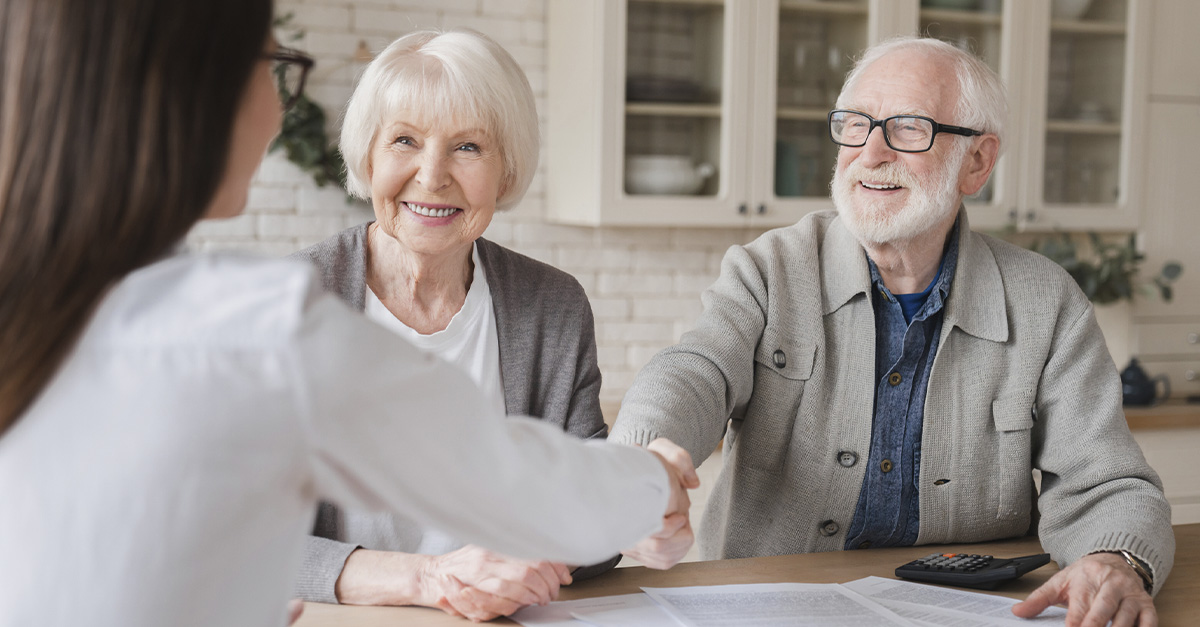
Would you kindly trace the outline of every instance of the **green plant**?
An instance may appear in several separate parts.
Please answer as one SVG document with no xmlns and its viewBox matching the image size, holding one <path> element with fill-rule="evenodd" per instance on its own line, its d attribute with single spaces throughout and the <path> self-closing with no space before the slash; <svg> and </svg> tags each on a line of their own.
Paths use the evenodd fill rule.
<svg viewBox="0 0 1200 627">
<path fill-rule="evenodd" d="M 302 93 L 296 103 L 284 115 L 279 134 L 272 143 L 268 152 L 284 151 L 286 158 L 312 177 L 313 181 L 320 187 L 335 183 L 342 191 L 346 190 L 346 167 L 340 151 L 333 145 L 326 132 L 327 117 L 322 107 Z M 295 41 L 304 35 L 303 29 L 289 27 L 294 14 L 289 13 L 276 17 L 274 26 L 284 32 L 288 41 Z M 286 92 L 282 73 L 278 73 L 276 77 L 281 94 Z M 352 197 L 347 194 L 347 202 L 353 201 Z"/>
<path fill-rule="evenodd" d="M 1165 301 L 1170 302 L 1173 297 L 1172 283 L 1182 274 L 1182 265 L 1175 261 L 1167 261 L 1157 275 L 1144 282 L 1138 282 L 1138 269 L 1146 257 L 1137 251 L 1133 234 L 1123 242 L 1107 241 L 1095 233 L 1088 233 L 1089 248 L 1082 255 L 1077 240 L 1068 233 L 1058 233 L 1052 236 L 1037 240 L 1029 247 L 1056 262 L 1068 272 L 1094 304 L 1106 304 L 1124 300 L 1133 300 L 1137 288 L 1150 296 L 1156 293 Z"/>
<path fill-rule="evenodd" d="M 345 165 L 340 151 L 332 145 L 325 130 L 326 116 L 322 107 L 302 94 L 295 105 L 284 114 L 280 133 L 271 144 L 270 151 L 284 150 L 286 158 L 311 176 L 316 184 L 321 187 L 333 183 L 346 190 L 346 174 Z"/>
</svg>

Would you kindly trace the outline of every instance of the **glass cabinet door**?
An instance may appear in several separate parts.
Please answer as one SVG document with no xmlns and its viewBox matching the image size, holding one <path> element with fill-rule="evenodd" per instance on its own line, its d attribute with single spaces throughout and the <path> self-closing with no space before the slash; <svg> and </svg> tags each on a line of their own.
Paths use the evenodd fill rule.
<svg viewBox="0 0 1200 627">
<path fill-rule="evenodd" d="M 864 0 L 778 0 L 775 92 L 773 189 L 776 200 L 792 198 L 828 199 L 830 181 L 837 151 L 829 136 L 826 116 L 833 107 L 853 58 L 867 46 L 867 23 L 868 3 Z"/>
<path fill-rule="evenodd" d="M 1002 65 L 1002 46 L 1006 28 L 1003 14 L 1004 0 L 920 0 L 919 33 L 943 40 L 980 57 L 998 74 L 1004 76 Z M 989 205 L 997 198 L 996 190 L 998 183 L 1006 174 L 1003 156 L 988 182 L 974 198 L 967 199 L 968 206 Z M 1011 138 L 1015 129 L 1010 126 L 1008 134 Z"/>
<path fill-rule="evenodd" d="M 723 67 L 726 12 L 722 0 L 628 0 L 626 22 L 623 192 L 630 196 L 716 196 L 730 164 L 722 163 L 722 126 L 727 122 L 722 106 Z"/>
<path fill-rule="evenodd" d="M 1046 128 L 1044 143 L 1043 203 L 1047 205 L 1112 205 L 1118 202 L 1123 133 L 1122 125 L 1125 79 L 1127 0 L 1055 0 L 1051 7 L 1048 65 L 1046 80 Z"/>
</svg>

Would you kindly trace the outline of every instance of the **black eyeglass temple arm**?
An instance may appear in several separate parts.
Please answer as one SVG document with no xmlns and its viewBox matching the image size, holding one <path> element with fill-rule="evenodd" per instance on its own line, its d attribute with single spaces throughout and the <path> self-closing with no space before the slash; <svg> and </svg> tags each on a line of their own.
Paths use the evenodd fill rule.
<svg viewBox="0 0 1200 627">
<path fill-rule="evenodd" d="M 981 131 L 964 127 L 942 124 L 938 124 L 937 129 L 938 132 L 942 132 L 966 136 L 977 136 L 985 134 Z"/>
</svg>

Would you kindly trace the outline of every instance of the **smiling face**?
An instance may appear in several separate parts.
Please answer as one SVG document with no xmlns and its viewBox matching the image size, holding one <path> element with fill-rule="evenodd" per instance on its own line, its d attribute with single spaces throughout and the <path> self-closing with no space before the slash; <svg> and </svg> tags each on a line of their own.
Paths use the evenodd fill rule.
<svg viewBox="0 0 1200 627">
<path fill-rule="evenodd" d="M 964 165 L 970 145 L 952 135 L 938 134 L 930 151 L 919 153 L 896 152 L 886 145 L 881 127 L 871 132 L 865 147 L 840 147 L 832 186 L 833 198 L 839 213 L 861 242 L 882 243 L 909 240 L 946 222 L 957 210 L 963 194 L 976 191 Z M 904 114 L 924 115 L 942 123 L 954 124 L 954 111 L 958 96 L 953 66 L 918 51 L 900 50 L 883 57 L 866 68 L 853 93 L 842 101 L 843 108 L 860 111 L 878 119 Z"/>
<path fill-rule="evenodd" d="M 461 255 L 488 228 L 496 208 L 496 202 L 503 192 L 504 167 L 499 144 L 478 124 L 450 119 L 433 121 L 429 117 L 408 110 L 397 112 L 379 131 L 371 148 L 369 173 L 373 208 L 379 228 L 413 253 L 435 257 Z"/>
</svg>

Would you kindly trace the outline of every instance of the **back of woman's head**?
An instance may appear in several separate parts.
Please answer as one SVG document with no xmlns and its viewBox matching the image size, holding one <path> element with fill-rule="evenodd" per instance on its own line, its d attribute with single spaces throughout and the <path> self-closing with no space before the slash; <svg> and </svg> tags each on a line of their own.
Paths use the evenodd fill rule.
<svg viewBox="0 0 1200 627">
<path fill-rule="evenodd" d="M 262 54 L 270 28 L 271 0 L 3 0 L 0 4 L 0 434 L 20 416 L 62 363 L 104 292 L 124 275 L 166 254 L 203 214 L 224 174 L 232 126 L 250 73 Z"/>
</svg>

